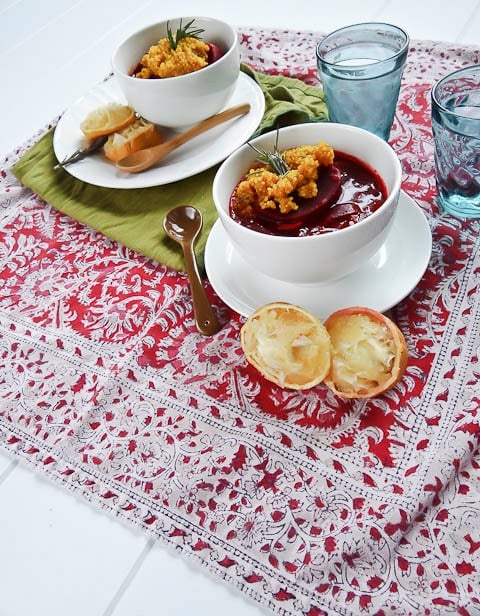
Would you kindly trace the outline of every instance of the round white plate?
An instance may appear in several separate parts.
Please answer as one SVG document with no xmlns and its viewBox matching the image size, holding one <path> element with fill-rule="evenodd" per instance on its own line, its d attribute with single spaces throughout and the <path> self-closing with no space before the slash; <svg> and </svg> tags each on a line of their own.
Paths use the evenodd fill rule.
<svg viewBox="0 0 480 616">
<path fill-rule="evenodd" d="M 205 250 L 205 265 L 208 278 L 217 295 L 231 308 L 243 316 L 248 316 L 260 306 L 273 301 L 284 301 L 300 305 L 322 319 L 340 308 L 357 305 L 362 305 L 384 312 L 399 302 L 415 288 L 426 270 L 431 256 L 432 240 L 430 228 L 422 211 L 412 199 L 402 192 L 400 196 L 398 209 L 390 232 L 384 244 L 374 256 L 357 271 L 342 279 L 317 285 L 297 285 L 276 280 L 256 271 L 238 254 L 229 240 L 220 221 L 215 223 L 208 237 Z"/>
<path fill-rule="evenodd" d="M 225 159 L 228 155 L 248 140 L 258 126 L 263 116 L 265 105 L 264 93 L 255 81 L 241 72 L 236 87 L 226 107 L 234 106 L 244 103 L 250 103 L 252 109 L 245 115 L 231 120 L 200 135 L 173 152 L 160 164 L 139 174 L 129 174 L 120 171 L 100 153 L 88 157 L 76 163 L 66 166 L 65 170 L 78 179 L 88 183 L 103 187 L 128 189 L 155 186 L 171 183 L 194 175 L 211 167 Z M 114 77 L 95 87 L 73 104 L 61 117 L 54 133 L 53 146 L 57 159 L 61 161 L 86 143 L 79 125 L 89 112 L 112 101 L 127 104 Z M 172 135 L 171 131 L 162 129 L 165 139 Z"/>
</svg>

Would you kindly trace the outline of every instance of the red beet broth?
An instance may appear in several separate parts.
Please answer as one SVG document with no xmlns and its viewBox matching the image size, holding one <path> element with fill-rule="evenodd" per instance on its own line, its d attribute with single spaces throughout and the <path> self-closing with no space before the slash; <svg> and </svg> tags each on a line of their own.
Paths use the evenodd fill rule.
<svg viewBox="0 0 480 616">
<path fill-rule="evenodd" d="M 366 218 L 384 203 L 388 195 L 385 183 L 375 170 L 359 159 L 343 152 L 336 151 L 333 166 L 319 169 L 318 188 L 318 195 L 312 199 L 294 198 L 299 206 L 298 210 L 285 214 L 272 214 L 273 210 L 262 210 L 258 208 L 251 217 L 246 218 L 239 215 L 235 208 L 236 188 L 230 197 L 229 212 L 231 217 L 241 225 L 265 234 L 299 237 L 322 234 L 348 227 Z"/>
</svg>

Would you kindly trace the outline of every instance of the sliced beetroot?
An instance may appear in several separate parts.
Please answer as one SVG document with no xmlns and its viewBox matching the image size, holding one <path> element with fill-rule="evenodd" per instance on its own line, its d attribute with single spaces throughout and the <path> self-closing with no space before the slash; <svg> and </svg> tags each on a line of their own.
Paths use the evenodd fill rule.
<svg viewBox="0 0 480 616">
<path fill-rule="evenodd" d="M 213 43 L 207 43 L 208 47 L 209 47 L 208 56 L 208 64 L 212 64 L 213 63 L 223 56 L 224 54 L 223 50 L 217 45 Z"/>
<path fill-rule="evenodd" d="M 268 223 L 278 225 L 282 230 L 295 229 L 302 225 L 303 221 L 320 212 L 327 209 L 338 200 L 341 193 L 341 173 L 337 167 L 330 165 L 319 169 L 317 184 L 318 188 L 317 196 L 309 199 L 297 198 L 296 202 L 299 206 L 297 210 L 283 214 L 277 209 L 265 209 L 257 208 L 255 211 L 258 218 Z"/>
</svg>

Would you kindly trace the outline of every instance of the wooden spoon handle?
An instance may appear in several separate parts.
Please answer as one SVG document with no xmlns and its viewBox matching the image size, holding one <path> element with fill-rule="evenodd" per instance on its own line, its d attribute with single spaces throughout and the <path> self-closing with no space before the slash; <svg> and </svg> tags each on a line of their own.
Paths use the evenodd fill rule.
<svg viewBox="0 0 480 616">
<path fill-rule="evenodd" d="M 250 109 L 250 104 L 247 103 L 232 107 L 212 116 L 190 128 L 167 142 L 168 143 L 173 145 L 172 150 L 208 130 L 237 116 L 246 114 Z"/>
<path fill-rule="evenodd" d="M 190 284 L 192 298 L 197 330 L 204 335 L 212 335 L 219 331 L 221 326 L 214 312 L 202 283 L 198 269 L 192 243 L 184 243 L 182 245 L 185 259 L 186 269 Z"/>
<path fill-rule="evenodd" d="M 250 109 L 250 104 L 246 103 L 233 107 L 227 109 L 195 125 L 184 132 L 161 144 L 138 151 L 117 162 L 115 166 L 122 171 L 133 173 L 141 172 L 149 168 L 161 160 L 169 154 L 175 149 L 204 132 L 237 116 L 246 114 Z"/>
</svg>

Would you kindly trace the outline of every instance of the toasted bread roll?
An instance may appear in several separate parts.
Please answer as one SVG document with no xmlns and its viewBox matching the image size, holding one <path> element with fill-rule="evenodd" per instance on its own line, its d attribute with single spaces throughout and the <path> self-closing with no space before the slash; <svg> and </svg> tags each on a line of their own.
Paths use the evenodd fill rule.
<svg viewBox="0 0 480 616">
<path fill-rule="evenodd" d="M 157 145 L 162 142 L 162 136 L 157 126 L 141 118 L 136 121 L 122 130 L 109 135 L 104 147 L 105 156 L 111 161 L 116 162 L 139 150 Z"/>
<path fill-rule="evenodd" d="M 297 306 L 281 302 L 275 302 L 264 305 L 249 317 L 241 329 L 241 344 L 248 361 L 253 365 L 268 379 L 284 387 L 301 390 L 312 387 L 324 380 L 330 369 L 331 345 L 328 333 L 322 323 L 307 311 Z"/>
<path fill-rule="evenodd" d="M 322 382 L 337 394 L 346 398 L 367 398 L 377 396 L 395 385 L 402 377 L 407 366 L 408 354 L 405 338 L 400 330 L 388 317 L 370 308 L 360 307 L 345 308 L 330 315 L 324 324 L 303 308 L 283 302 L 274 302 L 262 306 L 249 317 L 241 329 L 241 344 L 248 361 L 254 366 L 269 380 L 283 387 L 300 390 L 310 388 Z"/>
<path fill-rule="evenodd" d="M 408 352 L 405 339 L 400 329 L 386 316 L 374 310 L 364 307 L 350 307 L 338 311 L 329 316 L 325 323 L 332 343 L 332 358 L 331 367 L 324 384 L 341 396 L 348 398 L 367 398 L 376 396 L 393 387 L 402 377 L 407 366 Z"/>
</svg>

